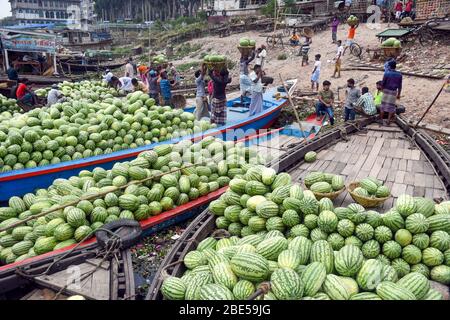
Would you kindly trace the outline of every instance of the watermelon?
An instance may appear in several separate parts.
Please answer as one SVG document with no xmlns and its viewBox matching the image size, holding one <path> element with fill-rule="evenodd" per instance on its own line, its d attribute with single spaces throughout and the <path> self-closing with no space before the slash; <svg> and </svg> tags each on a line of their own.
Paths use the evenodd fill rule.
<svg viewBox="0 0 450 320">
<path fill-rule="evenodd" d="M 326 278 L 326 271 L 325 267 L 322 263 L 318 262 L 313 262 L 307 266 L 303 271 L 301 276 L 301 280 L 304 285 L 304 295 L 312 297 L 319 291 L 322 285 Z"/>
<path fill-rule="evenodd" d="M 212 284 L 207 284 L 201 287 L 200 291 L 199 292 L 199 296 L 200 300 L 234 300 L 234 297 L 232 292 L 226 287 L 220 284 L 210 283 Z"/>
<path fill-rule="evenodd" d="M 340 249 L 337 253 L 334 258 L 334 265 L 338 273 L 343 276 L 353 276 L 357 274 L 363 263 L 364 258 L 362 252 L 358 247 L 351 245 L 347 245 Z"/>
<path fill-rule="evenodd" d="M 173 300 L 182 300 L 185 298 L 186 286 L 184 282 L 180 279 L 175 277 L 170 276 L 164 280 L 162 285 L 161 288 L 161 292 L 166 299 Z"/>
<path fill-rule="evenodd" d="M 348 300 L 350 297 L 350 293 L 347 288 L 344 282 L 340 277 L 333 274 L 328 274 L 325 279 L 322 286 L 323 291 L 333 300 Z"/>
<path fill-rule="evenodd" d="M 247 280 L 239 280 L 233 288 L 233 294 L 236 300 L 247 300 L 255 291 L 255 287 L 252 282 L 251 282 Z"/>
<path fill-rule="evenodd" d="M 269 266 L 267 260 L 261 255 L 257 253 L 237 253 L 231 260 L 231 268 L 234 273 L 240 278 L 244 280 L 252 281 L 261 281 L 265 280 L 269 273 Z"/>
<path fill-rule="evenodd" d="M 448 285 L 450 284 L 450 267 L 446 265 L 438 265 L 440 266 L 435 266 L 431 271 L 430 276 L 432 280 L 439 282 L 443 284 Z"/>
<path fill-rule="evenodd" d="M 332 272 L 334 268 L 334 255 L 333 250 L 331 246 L 327 241 L 323 240 L 319 240 L 315 242 L 314 242 L 311 247 L 311 254 L 310 256 L 311 262 L 319 262 L 323 263 L 326 269 L 327 273 L 328 274 Z"/>
<path fill-rule="evenodd" d="M 414 294 L 417 300 L 421 300 L 428 292 L 430 288 L 430 284 L 427 278 L 423 275 L 419 273 L 413 272 L 406 275 L 399 280 L 396 284 L 406 289 Z"/>
<path fill-rule="evenodd" d="M 317 157 L 317 153 L 313 151 L 310 151 L 306 153 L 304 157 L 305 162 L 309 162 L 310 163 L 316 161 Z"/>
<path fill-rule="evenodd" d="M 395 283 L 387 281 L 384 281 L 379 284 L 376 288 L 376 292 L 378 296 L 379 296 L 384 300 L 416 300 L 416 298 L 414 294 L 410 291 L 399 285 Z"/>
<path fill-rule="evenodd" d="M 369 259 L 364 262 L 361 267 L 357 274 L 356 280 L 357 280 L 359 286 L 364 290 L 371 291 L 375 290 L 378 285 L 382 280 L 383 264 L 378 260 L 373 259 Z"/>
<path fill-rule="evenodd" d="M 273 293 L 274 293 L 278 300 L 296 300 L 300 299 L 303 295 L 304 287 L 303 283 L 299 275 L 294 271 L 290 269 L 285 269 L 281 268 L 274 271 L 270 277 L 271 289 Z"/>
<path fill-rule="evenodd" d="M 296 252 L 299 258 L 299 264 L 301 265 L 305 265 L 309 262 L 311 251 L 312 245 L 312 241 L 305 237 L 301 236 L 297 236 L 290 241 L 288 245 L 288 249 Z"/>
</svg>

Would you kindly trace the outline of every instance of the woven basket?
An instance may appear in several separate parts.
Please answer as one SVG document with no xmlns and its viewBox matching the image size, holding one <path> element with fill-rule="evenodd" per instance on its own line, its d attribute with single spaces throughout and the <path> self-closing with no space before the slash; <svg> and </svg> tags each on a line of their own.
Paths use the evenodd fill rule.
<svg viewBox="0 0 450 320">
<path fill-rule="evenodd" d="M 206 67 L 211 70 L 215 70 L 219 71 L 223 69 L 226 65 L 226 62 L 224 61 L 222 62 L 205 62 Z"/>
<path fill-rule="evenodd" d="M 317 199 L 318 200 L 322 199 L 323 198 L 328 198 L 331 200 L 333 200 L 337 198 L 341 193 L 345 191 L 345 186 L 340 190 L 329 193 L 322 193 L 314 192 L 312 191 L 315 196 Z M 311 191 L 306 185 L 304 185 L 305 189 Z"/>
<path fill-rule="evenodd" d="M 388 197 L 380 198 L 372 198 L 364 197 L 353 192 L 355 188 L 359 187 L 359 182 L 351 182 L 348 187 L 348 191 L 353 199 L 359 204 L 366 208 L 370 208 L 377 207 L 381 205 L 388 199 L 392 196 L 390 194 Z"/>
<path fill-rule="evenodd" d="M 249 56 L 254 49 L 255 51 L 255 46 L 249 46 L 247 47 L 239 46 L 237 47 L 241 54 L 245 56 L 245 55 Z"/>
<path fill-rule="evenodd" d="M 402 48 L 401 47 L 397 48 L 391 47 L 382 47 L 383 52 L 386 57 L 392 57 L 396 58 L 397 57 L 401 54 L 402 50 Z"/>
</svg>

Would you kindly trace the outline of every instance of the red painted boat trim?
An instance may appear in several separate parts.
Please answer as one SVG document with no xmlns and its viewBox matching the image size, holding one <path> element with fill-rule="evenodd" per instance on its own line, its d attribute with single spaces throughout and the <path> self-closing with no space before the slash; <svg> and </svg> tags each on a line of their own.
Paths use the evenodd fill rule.
<svg viewBox="0 0 450 320">
<path fill-rule="evenodd" d="M 140 224 L 143 230 L 147 229 L 170 219 L 184 212 L 186 212 L 202 205 L 216 199 L 225 192 L 228 186 L 226 186 L 197 199 L 156 216 L 154 216 L 140 222 Z M 65 253 L 73 248 L 78 244 L 76 244 L 60 249 L 56 250 L 34 257 L 30 258 L 17 262 L 2 266 L 0 266 L 0 272 L 25 265 L 35 261 Z M 94 237 L 78 245 L 78 249 L 84 248 L 96 242 L 96 238 Z"/>
<path fill-rule="evenodd" d="M 8 181 L 37 176 L 44 175 L 50 173 L 59 172 L 88 166 L 122 159 L 138 155 L 141 151 L 137 152 L 133 152 L 118 156 L 114 156 L 98 160 L 94 160 L 89 162 L 85 162 L 81 164 L 68 165 L 63 167 L 58 168 L 41 170 L 36 172 L 19 174 L 17 175 L 5 177 L 0 177 L 0 181 Z M 197 137 L 191 138 L 192 141 L 197 141 L 202 139 L 207 136 L 212 136 L 224 133 L 228 130 L 238 128 L 243 126 L 247 124 L 269 116 L 283 107 L 284 103 L 275 108 L 271 111 L 251 120 L 247 120 L 242 123 L 232 126 L 213 132 Z M 263 128 L 268 128 L 275 119 L 267 125 Z"/>
</svg>

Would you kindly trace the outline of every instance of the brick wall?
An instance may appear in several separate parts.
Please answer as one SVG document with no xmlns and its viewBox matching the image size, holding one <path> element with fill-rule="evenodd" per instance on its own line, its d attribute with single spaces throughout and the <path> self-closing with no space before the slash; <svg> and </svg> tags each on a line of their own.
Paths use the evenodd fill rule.
<svg viewBox="0 0 450 320">
<path fill-rule="evenodd" d="M 439 17 L 443 16 L 450 11 L 450 0 L 416 0 L 416 19 L 427 19 L 435 17 Z"/>
</svg>

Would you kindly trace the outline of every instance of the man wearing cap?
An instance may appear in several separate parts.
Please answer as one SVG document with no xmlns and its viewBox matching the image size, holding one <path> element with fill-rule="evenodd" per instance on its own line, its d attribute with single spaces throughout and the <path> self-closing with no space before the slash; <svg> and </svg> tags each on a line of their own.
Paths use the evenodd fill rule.
<svg viewBox="0 0 450 320">
<path fill-rule="evenodd" d="M 47 99 L 47 106 L 49 107 L 64 100 L 63 94 L 58 90 L 59 88 L 57 84 L 53 84 L 51 89 L 48 94 Z"/>
</svg>

